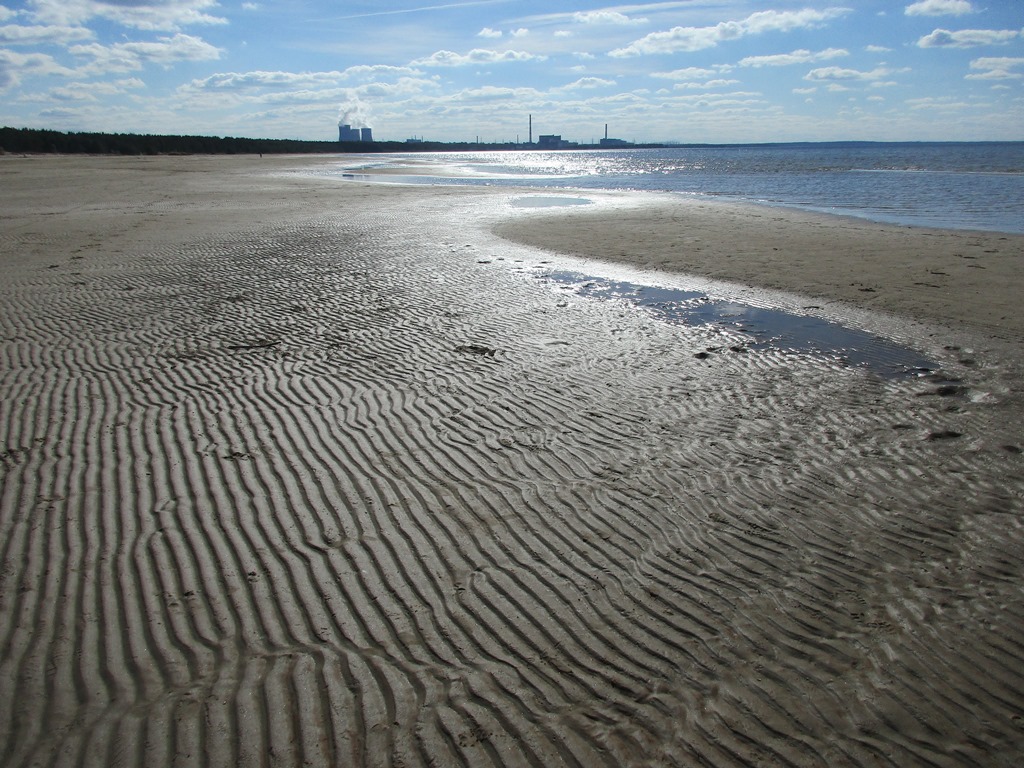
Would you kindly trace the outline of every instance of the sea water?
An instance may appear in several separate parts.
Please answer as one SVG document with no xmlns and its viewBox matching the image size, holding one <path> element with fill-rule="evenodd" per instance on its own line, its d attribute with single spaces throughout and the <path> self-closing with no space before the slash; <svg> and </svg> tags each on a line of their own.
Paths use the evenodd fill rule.
<svg viewBox="0 0 1024 768">
<path fill-rule="evenodd" d="M 860 143 L 652 148 L 644 149 L 477 152 L 467 153 L 398 153 L 362 159 L 362 168 L 389 168 L 391 174 L 359 178 L 435 185 L 460 184 L 576 190 L 648 190 L 797 208 L 855 217 L 892 224 L 1024 234 L 1024 142 L 1001 143 Z M 612 281 L 606 278 L 548 271 L 540 276 L 584 296 L 614 299 L 639 306 L 666 321 L 693 325 L 716 324 L 748 338 L 742 348 L 779 347 L 798 353 L 821 355 L 889 377 L 933 375 L 939 365 L 915 351 L 868 332 L 812 316 L 721 301 L 712 296 Z M 554 205 L 555 199 L 534 196 L 517 200 L 520 205 Z M 587 203 L 585 198 L 559 196 L 557 202 Z M 348 162 L 345 175 L 352 175 L 353 165 Z"/>
<path fill-rule="evenodd" d="M 791 207 L 857 217 L 886 223 L 956 229 L 1024 233 L 1024 142 L 987 142 L 979 143 L 853 143 L 691 147 L 641 149 L 382 154 L 366 164 L 397 169 L 415 163 L 421 176 L 402 176 L 404 182 L 438 184 L 477 184 L 493 186 L 664 191 Z"/>
</svg>

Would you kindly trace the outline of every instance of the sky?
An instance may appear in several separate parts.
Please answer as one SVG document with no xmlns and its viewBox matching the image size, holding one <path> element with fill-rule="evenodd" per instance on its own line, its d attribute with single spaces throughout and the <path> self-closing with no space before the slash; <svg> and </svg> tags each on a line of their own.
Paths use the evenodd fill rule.
<svg viewBox="0 0 1024 768">
<path fill-rule="evenodd" d="M 584 144 L 608 136 L 638 142 L 724 143 L 847 140 L 902 141 L 1024 140 L 1024 0 L 929 0 L 821 2 L 814 0 L 683 0 L 616 5 L 578 0 L 345 0 L 283 0 L 279 2 L 213 0 L 0 0 L 0 125 L 61 130 L 337 140 L 339 122 L 372 129 L 375 140 L 527 141 L 531 114 L 534 135 L 555 134 Z"/>
</svg>

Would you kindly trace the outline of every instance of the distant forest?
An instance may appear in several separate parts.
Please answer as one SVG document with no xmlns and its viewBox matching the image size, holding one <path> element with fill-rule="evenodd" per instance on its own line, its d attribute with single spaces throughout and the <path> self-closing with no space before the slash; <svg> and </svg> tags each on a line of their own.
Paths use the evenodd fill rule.
<svg viewBox="0 0 1024 768">
<path fill-rule="evenodd" d="M 411 141 L 358 142 L 316 141 L 197 136 L 86 133 L 65 133 L 53 130 L 0 127 L 0 153 L 128 155 L 247 154 L 384 153 L 409 152 L 454 152 L 540 149 L 536 144 Z M 848 148 L 862 146 L 955 145 L 963 142 L 901 142 L 832 141 L 828 142 L 802 142 L 727 144 L 696 143 L 692 144 L 630 144 L 628 149 L 661 148 L 798 148 L 802 147 L 831 148 Z M 607 149 L 597 144 L 581 144 L 571 147 L 578 150 Z M 982 144 L 1017 144 L 1021 142 L 966 142 Z"/>
<path fill-rule="evenodd" d="M 427 142 L 353 142 L 259 139 L 224 137 L 87 133 L 67 133 L 51 130 L 2 127 L 0 131 L 0 153 L 102 154 L 125 155 L 220 154 L 300 154 L 353 152 L 360 153 L 426 151 L 464 151 L 485 147 L 491 149 L 513 148 L 513 145 Z"/>
</svg>

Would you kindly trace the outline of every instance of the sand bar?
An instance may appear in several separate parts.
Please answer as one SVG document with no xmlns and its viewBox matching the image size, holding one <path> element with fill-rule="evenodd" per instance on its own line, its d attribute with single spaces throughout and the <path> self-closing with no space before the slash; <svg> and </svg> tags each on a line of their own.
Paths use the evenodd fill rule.
<svg viewBox="0 0 1024 768">
<path fill-rule="evenodd" d="M 1 158 L 0 178 L 0 765 L 531 765 L 935 765 L 1016 766 L 1024 755 L 1024 547 L 1024 429 L 1019 322 L 1006 295 L 1020 238 L 908 230 L 792 213 L 603 194 L 569 211 L 514 207 L 510 191 L 338 182 L 287 173 L 320 158 Z M 601 270 L 600 257 L 785 290 L 919 346 L 944 367 L 936 377 L 885 379 L 826 358 L 748 347 L 723 329 L 671 325 L 619 304 L 585 299 L 539 278 L 549 267 Z"/>
<path fill-rule="evenodd" d="M 510 220 L 499 227 L 500 234 L 520 242 L 597 259 L 619 261 L 649 269 L 669 270 L 787 291 L 964 328 L 973 327 L 995 337 L 1024 342 L 1024 314 L 1021 310 L 1021 266 L 1024 262 L 1024 235 L 940 230 L 879 224 L 869 221 L 768 206 L 703 200 L 669 195 L 648 195 L 642 205 L 624 206 L 610 216 L 601 208 L 551 212 L 528 220 Z"/>
</svg>

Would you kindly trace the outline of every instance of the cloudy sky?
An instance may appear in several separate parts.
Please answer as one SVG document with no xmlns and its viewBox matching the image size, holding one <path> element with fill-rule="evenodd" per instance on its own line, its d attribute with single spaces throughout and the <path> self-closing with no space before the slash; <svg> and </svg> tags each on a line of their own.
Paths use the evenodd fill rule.
<svg viewBox="0 0 1024 768">
<path fill-rule="evenodd" d="M 378 140 L 527 140 L 529 114 L 533 115 L 534 135 L 553 132 L 582 143 L 602 136 L 606 122 L 611 136 L 638 141 L 727 142 L 810 140 L 1024 140 L 1024 0 L 853 0 L 844 3 L 809 0 L 684 0 L 617 5 L 583 0 L 281 0 L 277 2 L 214 0 L 0 0 L 0 125 L 94 131 L 195 134 L 335 140 L 339 120 L 373 128 Z"/>
</svg>

